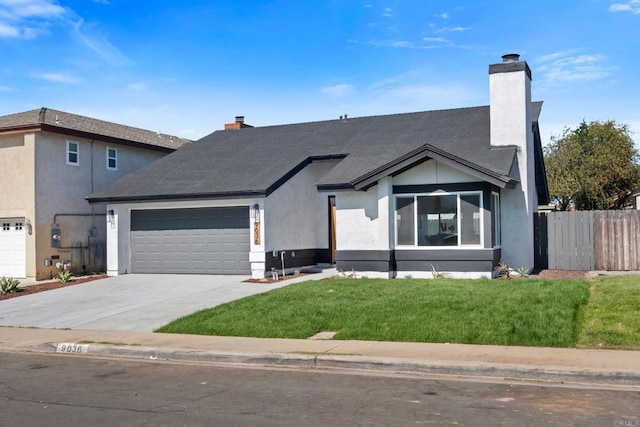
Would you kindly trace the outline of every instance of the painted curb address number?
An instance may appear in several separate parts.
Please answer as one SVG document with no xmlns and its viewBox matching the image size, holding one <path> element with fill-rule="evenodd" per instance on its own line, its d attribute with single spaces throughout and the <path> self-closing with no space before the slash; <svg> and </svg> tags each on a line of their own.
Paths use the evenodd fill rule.
<svg viewBox="0 0 640 427">
<path fill-rule="evenodd" d="M 63 343 L 59 343 L 57 346 L 56 351 L 58 353 L 81 354 L 86 354 L 88 351 L 88 344 Z"/>
</svg>

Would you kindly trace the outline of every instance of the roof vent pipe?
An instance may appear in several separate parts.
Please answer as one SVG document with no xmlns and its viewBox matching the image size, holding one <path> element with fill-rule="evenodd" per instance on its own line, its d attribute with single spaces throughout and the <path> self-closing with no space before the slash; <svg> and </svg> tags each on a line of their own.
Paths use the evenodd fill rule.
<svg viewBox="0 0 640 427">
<path fill-rule="evenodd" d="M 512 54 L 506 54 L 502 56 L 503 62 L 518 62 L 520 57 L 520 55 L 515 53 L 510 53 Z"/>
</svg>

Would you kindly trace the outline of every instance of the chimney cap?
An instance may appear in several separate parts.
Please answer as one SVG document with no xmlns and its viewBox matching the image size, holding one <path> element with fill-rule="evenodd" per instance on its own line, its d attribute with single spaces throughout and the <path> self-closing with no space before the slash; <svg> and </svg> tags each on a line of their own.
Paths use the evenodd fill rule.
<svg viewBox="0 0 640 427">
<path fill-rule="evenodd" d="M 503 62 L 515 62 L 519 61 L 520 55 L 516 53 L 509 53 L 511 54 L 506 54 L 502 56 Z"/>
<path fill-rule="evenodd" d="M 245 118 L 244 116 L 235 116 L 235 122 L 238 123 L 243 123 Z"/>
</svg>

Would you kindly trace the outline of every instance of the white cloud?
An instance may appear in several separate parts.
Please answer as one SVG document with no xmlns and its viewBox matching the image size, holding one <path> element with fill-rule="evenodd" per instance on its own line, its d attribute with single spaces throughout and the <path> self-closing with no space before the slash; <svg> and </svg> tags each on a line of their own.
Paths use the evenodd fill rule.
<svg viewBox="0 0 640 427">
<path fill-rule="evenodd" d="M 392 12 L 392 8 L 386 7 L 383 12 L 382 16 L 387 17 L 391 17 L 393 16 Z"/>
<path fill-rule="evenodd" d="M 563 51 L 540 57 L 537 61 L 541 64 L 536 67 L 537 72 L 543 76 L 543 83 L 577 83 L 588 82 L 605 79 L 613 74 L 615 67 L 606 64 L 606 57 L 602 55 L 595 55 L 575 54 L 574 51 Z"/>
<path fill-rule="evenodd" d="M 613 3 L 609 8 L 609 12 L 630 12 L 634 14 L 640 14 L 640 0 L 630 0 L 625 3 Z"/>
<path fill-rule="evenodd" d="M 436 33 L 450 33 L 463 32 L 467 31 L 471 29 L 471 27 L 456 26 L 454 27 L 446 27 L 435 30 Z"/>
<path fill-rule="evenodd" d="M 422 83 L 429 79 L 419 72 L 415 71 L 408 71 L 376 82 L 367 87 L 365 92 L 372 101 L 362 101 L 370 109 L 367 113 L 387 113 L 391 111 L 423 111 L 433 109 L 451 108 L 463 105 L 474 105 L 483 94 L 467 85 L 456 82 L 444 82 L 432 85 Z M 379 110 L 374 109 L 377 105 Z"/>
<path fill-rule="evenodd" d="M 118 48 L 111 44 L 106 35 L 96 33 L 95 26 L 91 24 L 85 25 L 83 20 L 80 19 L 72 25 L 73 30 L 73 34 L 77 41 L 84 45 L 93 51 L 105 61 L 113 65 L 121 65 L 129 63 L 130 59 L 125 56 Z"/>
<path fill-rule="evenodd" d="M 437 37 L 426 37 L 422 40 L 431 43 L 449 43 L 449 40 L 445 39 L 447 38 Z"/>
<path fill-rule="evenodd" d="M 0 0 L 0 38 L 14 38 L 31 39 L 35 38 L 39 35 L 47 32 L 48 26 L 53 22 L 61 22 L 69 11 L 55 2 L 50 0 Z"/>
<path fill-rule="evenodd" d="M 128 90 L 137 91 L 142 91 L 147 89 L 147 84 L 143 82 L 137 82 L 135 83 L 129 84 L 127 87 Z"/>
<path fill-rule="evenodd" d="M 20 28 L 13 26 L 0 22 L 0 38 L 15 38 L 20 37 L 21 32 Z"/>
<path fill-rule="evenodd" d="M 70 84 L 77 83 L 82 80 L 67 72 L 56 73 L 54 72 L 48 72 L 46 73 L 35 74 L 35 77 L 41 79 L 52 82 L 59 83 Z"/>
<path fill-rule="evenodd" d="M 388 111 L 424 111 L 434 109 L 453 108 L 462 105 L 473 105 L 481 95 L 475 89 L 456 83 L 446 83 L 435 85 L 408 82 L 404 84 L 392 85 L 385 85 L 372 89 L 372 103 L 364 102 L 365 111 L 368 107 L 374 109 L 371 113 L 378 113 L 374 108 L 378 107 L 380 113 L 388 113 Z"/>
<path fill-rule="evenodd" d="M 63 17 L 67 14 L 67 10 L 56 2 L 51 0 L 0 0 L 0 19 L 18 22 L 31 18 L 48 19 L 58 19 Z"/>
<path fill-rule="evenodd" d="M 332 97 L 339 98 L 345 97 L 351 95 L 355 89 L 352 85 L 348 84 L 338 84 L 338 85 L 324 87 L 320 90 L 324 94 Z"/>
<path fill-rule="evenodd" d="M 450 18 L 448 13 L 444 12 L 446 13 L 442 13 L 438 15 L 435 16 L 438 17 L 442 19 L 448 19 Z"/>
<path fill-rule="evenodd" d="M 48 33 L 50 27 L 55 24 L 64 25 L 70 28 L 72 35 L 77 42 L 87 47 L 111 65 L 121 65 L 131 62 L 119 49 L 109 42 L 108 37 L 98 31 L 96 24 L 85 24 L 84 20 L 75 13 L 72 9 L 61 6 L 54 0 L 0 0 L 0 38 L 12 38 L 33 39 L 42 34 Z M 109 0 L 92 0 L 100 3 L 109 4 Z"/>
</svg>

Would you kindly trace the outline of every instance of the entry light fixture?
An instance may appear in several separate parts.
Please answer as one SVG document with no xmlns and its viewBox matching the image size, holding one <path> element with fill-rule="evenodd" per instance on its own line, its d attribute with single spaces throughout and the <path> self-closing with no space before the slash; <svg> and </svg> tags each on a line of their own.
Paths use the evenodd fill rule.
<svg viewBox="0 0 640 427">
<path fill-rule="evenodd" d="M 110 224 L 114 224 L 115 222 L 115 217 L 114 210 L 112 209 L 107 211 L 107 222 Z"/>
<path fill-rule="evenodd" d="M 251 216 L 256 222 L 260 222 L 260 208 L 258 204 L 254 204 L 252 207 Z"/>
<path fill-rule="evenodd" d="M 25 218 L 25 220 L 24 225 L 26 230 L 29 235 L 32 235 L 32 228 L 33 228 L 29 218 Z"/>
</svg>

